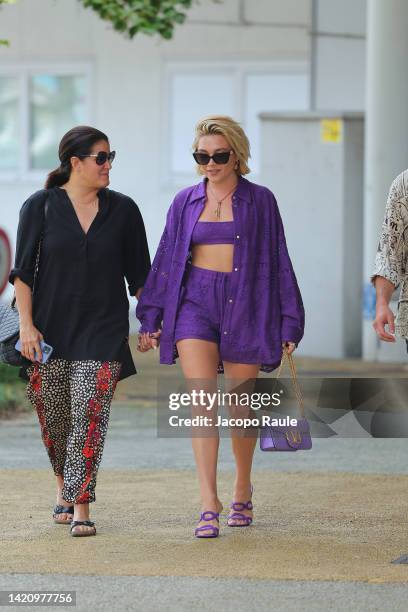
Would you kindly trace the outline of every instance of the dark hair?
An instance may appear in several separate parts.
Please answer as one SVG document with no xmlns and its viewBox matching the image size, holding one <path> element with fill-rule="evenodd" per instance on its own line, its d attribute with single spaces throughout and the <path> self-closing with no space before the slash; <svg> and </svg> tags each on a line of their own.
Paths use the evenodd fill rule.
<svg viewBox="0 0 408 612">
<path fill-rule="evenodd" d="M 70 158 L 73 156 L 86 155 L 90 153 L 93 145 L 97 142 L 101 140 L 109 141 L 108 137 L 102 132 L 95 128 L 87 126 L 77 126 L 67 132 L 60 141 L 58 154 L 61 163 L 60 167 L 49 173 L 44 188 L 49 189 L 55 186 L 60 186 L 64 184 L 69 180 L 71 173 L 71 165 Z"/>
</svg>

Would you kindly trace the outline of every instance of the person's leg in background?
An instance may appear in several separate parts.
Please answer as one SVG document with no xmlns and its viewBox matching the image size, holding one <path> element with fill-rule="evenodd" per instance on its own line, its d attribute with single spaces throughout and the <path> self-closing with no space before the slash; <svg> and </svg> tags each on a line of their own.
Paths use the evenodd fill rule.
<svg viewBox="0 0 408 612">
<path fill-rule="evenodd" d="M 97 473 L 101 459 L 109 421 L 111 403 L 120 372 L 121 364 L 117 362 L 105 362 L 89 360 L 70 362 L 70 388 L 72 424 L 68 439 L 66 459 L 64 469 L 64 480 L 63 497 L 74 503 L 74 522 L 89 522 L 89 503 L 95 501 L 95 490 Z M 96 531 L 93 524 L 72 526 L 73 535 L 93 535 Z"/>
</svg>

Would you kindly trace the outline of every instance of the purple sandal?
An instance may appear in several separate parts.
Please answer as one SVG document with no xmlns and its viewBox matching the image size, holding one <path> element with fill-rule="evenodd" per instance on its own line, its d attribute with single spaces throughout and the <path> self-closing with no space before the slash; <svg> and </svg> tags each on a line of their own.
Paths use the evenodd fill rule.
<svg viewBox="0 0 408 612">
<path fill-rule="evenodd" d="M 219 536 L 219 528 L 213 525 L 203 525 L 196 528 L 195 531 L 195 536 L 199 538 L 211 538 Z M 203 511 L 200 516 L 200 521 L 204 521 L 217 520 L 219 523 L 219 513 L 211 511 Z M 204 531 L 212 530 L 212 532 L 206 535 L 200 534 Z"/>
<path fill-rule="evenodd" d="M 228 516 L 227 523 L 228 527 L 244 527 L 249 526 L 253 522 L 253 518 L 245 515 L 241 511 L 245 509 L 252 510 L 253 506 L 251 499 L 247 502 L 231 502 L 230 508 L 235 511 Z M 241 521 L 245 521 L 244 523 L 234 524 L 229 523 L 230 519 L 234 520 L 236 519 Z M 251 496 L 252 498 L 253 488 L 251 484 Z"/>
</svg>

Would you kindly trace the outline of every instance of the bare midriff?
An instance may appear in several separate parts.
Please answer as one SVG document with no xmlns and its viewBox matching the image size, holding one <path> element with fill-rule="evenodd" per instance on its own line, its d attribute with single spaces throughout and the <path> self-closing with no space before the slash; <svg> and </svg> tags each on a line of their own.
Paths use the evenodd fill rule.
<svg viewBox="0 0 408 612">
<path fill-rule="evenodd" d="M 199 267 L 214 270 L 220 272 L 232 272 L 233 262 L 234 244 L 198 244 L 192 247 L 192 265 Z"/>
</svg>

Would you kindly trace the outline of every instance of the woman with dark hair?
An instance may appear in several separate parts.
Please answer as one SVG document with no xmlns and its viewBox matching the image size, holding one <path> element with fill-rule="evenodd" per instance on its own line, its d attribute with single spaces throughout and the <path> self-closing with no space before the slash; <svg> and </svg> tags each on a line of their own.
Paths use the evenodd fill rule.
<svg viewBox="0 0 408 612">
<path fill-rule="evenodd" d="M 139 297 L 150 267 L 150 260 L 143 220 L 138 207 L 132 199 L 108 188 L 110 168 L 116 153 L 110 150 L 108 137 L 94 127 L 80 126 L 72 129 L 62 138 L 59 148 L 60 167 L 49 174 L 44 189 L 33 194 L 22 206 L 18 228 L 15 264 L 8 280 L 14 285 L 20 320 L 21 353 L 28 361 L 21 374 L 28 380 L 27 394 L 38 413 L 42 437 L 57 480 L 57 503 L 52 517 L 58 524 L 71 524 L 71 536 L 95 536 L 96 528 L 89 518 L 89 503 L 95 501 L 96 478 L 108 425 L 110 406 L 117 381 L 136 373 L 128 342 L 129 330 L 129 305 L 125 281 L 132 296 Z M 42 340 L 53 349 L 51 357 L 42 364 Z M 40 265 L 35 275 L 37 256 Z"/>
</svg>

